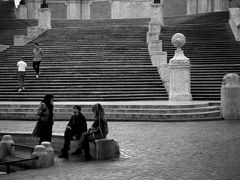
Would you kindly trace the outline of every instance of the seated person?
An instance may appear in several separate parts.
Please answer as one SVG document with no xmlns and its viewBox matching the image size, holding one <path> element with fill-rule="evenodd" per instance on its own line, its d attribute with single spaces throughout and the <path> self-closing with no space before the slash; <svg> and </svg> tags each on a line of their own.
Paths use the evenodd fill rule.
<svg viewBox="0 0 240 180">
<path fill-rule="evenodd" d="M 68 152 L 70 149 L 70 141 L 73 139 L 78 139 L 81 137 L 82 133 L 87 131 L 87 124 L 86 119 L 82 113 L 81 112 L 81 108 L 79 105 L 75 105 L 73 108 L 73 114 L 69 122 L 66 127 L 66 129 L 64 135 L 64 144 L 63 149 L 61 149 L 62 154 L 58 157 L 61 158 L 68 158 Z"/>
<path fill-rule="evenodd" d="M 89 153 L 89 141 L 93 141 L 96 139 L 106 138 L 106 137 L 108 133 L 108 126 L 107 121 L 104 117 L 104 110 L 101 104 L 95 104 L 92 108 L 92 110 L 95 116 L 94 119 L 94 121 L 91 127 L 86 132 L 82 133 L 80 140 L 79 145 L 75 152 L 72 154 L 81 154 L 83 148 L 84 150 L 84 152 L 86 160 L 90 160 L 92 158 L 90 154 Z"/>
</svg>

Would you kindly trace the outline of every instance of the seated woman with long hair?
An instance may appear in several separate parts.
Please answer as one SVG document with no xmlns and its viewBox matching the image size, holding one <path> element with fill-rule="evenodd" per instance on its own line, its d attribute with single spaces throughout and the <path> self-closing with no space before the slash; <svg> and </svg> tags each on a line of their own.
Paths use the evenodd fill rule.
<svg viewBox="0 0 240 180">
<path fill-rule="evenodd" d="M 75 152 L 72 154 L 81 154 L 83 148 L 84 150 L 84 152 L 86 160 L 88 160 L 92 158 L 90 154 L 89 153 L 89 142 L 98 139 L 106 138 L 106 137 L 108 133 L 108 126 L 107 121 L 104 116 L 105 114 L 103 107 L 102 108 L 101 104 L 97 103 L 92 108 L 92 110 L 94 114 L 95 115 L 93 124 L 92 125 L 88 130 L 87 132 L 82 133 L 80 140 L 79 145 Z"/>
</svg>

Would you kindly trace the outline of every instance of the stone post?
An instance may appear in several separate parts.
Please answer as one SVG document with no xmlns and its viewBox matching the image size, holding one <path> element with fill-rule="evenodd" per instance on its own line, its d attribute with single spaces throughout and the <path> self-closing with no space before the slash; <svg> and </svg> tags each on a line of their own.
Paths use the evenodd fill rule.
<svg viewBox="0 0 240 180">
<path fill-rule="evenodd" d="M 170 60 L 169 65 L 170 80 L 169 95 L 169 100 L 174 101 L 188 101 L 192 99 L 191 93 L 190 90 L 190 63 L 189 59 L 185 56 L 181 47 L 185 44 L 186 40 L 185 36 L 181 33 L 177 33 L 173 35 L 172 39 L 172 43 L 177 49 L 173 58 Z"/>
<path fill-rule="evenodd" d="M 25 5 L 19 5 L 18 8 L 18 19 L 28 19 L 27 14 L 27 6 Z"/>
<path fill-rule="evenodd" d="M 38 157 L 38 159 L 32 162 L 32 168 L 41 168 L 48 167 L 50 166 L 50 162 L 48 154 L 46 150 L 45 146 L 41 145 L 36 145 L 34 148 L 34 150 L 32 154 L 32 157 Z"/>
<path fill-rule="evenodd" d="M 47 8 L 40 8 L 38 11 L 38 27 L 42 29 L 51 29 L 51 9 Z"/>
<path fill-rule="evenodd" d="M 48 153 L 50 165 L 53 165 L 54 163 L 54 151 L 52 147 L 50 142 L 45 141 L 40 144 L 44 146 L 45 146 L 47 153 Z"/>
<path fill-rule="evenodd" d="M 240 120 L 240 79 L 238 74 L 233 73 L 229 73 L 223 77 L 223 81 L 221 89 L 221 113 L 224 119 L 227 120 Z"/>
<path fill-rule="evenodd" d="M 0 162 L 5 160 L 5 158 L 9 155 L 14 155 L 15 153 L 15 148 L 11 145 L 14 144 L 14 140 L 13 142 L 12 137 L 11 135 L 4 135 L 2 138 L 1 142 L 0 143 Z"/>
</svg>

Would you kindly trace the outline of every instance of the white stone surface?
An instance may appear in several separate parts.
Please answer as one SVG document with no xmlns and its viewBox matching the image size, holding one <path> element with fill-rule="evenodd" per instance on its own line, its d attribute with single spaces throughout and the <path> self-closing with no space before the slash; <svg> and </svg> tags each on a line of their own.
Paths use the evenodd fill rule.
<svg viewBox="0 0 240 180">
<path fill-rule="evenodd" d="M 149 32 L 147 32 L 146 42 L 149 44 L 150 43 L 153 41 L 159 40 L 159 36 L 160 34 L 153 33 Z"/>
<path fill-rule="evenodd" d="M 240 80 L 239 75 L 234 73 L 231 73 L 224 76 L 222 85 L 221 90 L 221 113 L 224 119 L 227 120 L 240 120 Z"/>
<path fill-rule="evenodd" d="M 4 51 L 9 48 L 9 45 L 6 45 L 0 44 L 0 52 Z"/>
<path fill-rule="evenodd" d="M 192 14 L 196 14 L 197 12 L 197 0 L 187 0 L 187 13 L 188 15 Z"/>
<path fill-rule="evenodd" d="M 158 67 L 159 67 L 163 64 L 166 64 L 167 62 L 167 52 L 160 51 L 158 52 L 159 51 L 154 51 L 152 55 L 150 56 L 151 60 L 153 66 Z"/>
<path fill-rule="evenodd" d="M 40 8 L 38 11 L 38 27 L 44 29 L 51 29 L 51 9 L 47 8 Z"/>
<path fill-rule="evenodd" d="M 70 0 L 67 4 L 67 19 L 81 19 L 82 9 L 81 10 L 81 5 L 80 1 L 72 0 Z"/>
<path fill-rule="evenodd" d="M 111 4 L 112 3 L 111 7 L 112 9 L 111 11 L 112 15 L 111 15 L 113 19 L 119 19 L 136 18 L 149 18 L 150 16 L 150 6 L 151 2 L 148 0 L 133 0 L 129 1 L 121 0 L 110 0 Z M 140 12 L 142 13 L 139 13 Z"/>
<path fill-rule="evenodd" d="M 235 38 L 238 41 L 240 41 L 240 8 L 230 8 L 229 11 L 229 23 Z"/>
<path fill-rule="evenodd" d="M 33 39 L 24 35 L 14 35 L 14 46 L 24 46 L 25 45 Z"/>
<path fill-rule="evenodd" d="M 161 52 L 162 52 L 162 40 L 152 40 L 148 45 L 148 49 L 150 56 L 154 54 L 156 51 L 156 53 Z"/>
<path fill-rule="evenodd" d="M 18 8 L 18 19 L 27 19 L 28 18 L 27 15 L 27 6 L 25 5 L 19 5 Z"/>
<path fill-rule="evenodd" d="M 156 4 L 152 3 L 151 6 L 151 20 L 152 22 L 156 22 L 160 24 L 160 26 L 164 26 L 163 16 L 163 12 L 162 3 Z"/>
</svg>

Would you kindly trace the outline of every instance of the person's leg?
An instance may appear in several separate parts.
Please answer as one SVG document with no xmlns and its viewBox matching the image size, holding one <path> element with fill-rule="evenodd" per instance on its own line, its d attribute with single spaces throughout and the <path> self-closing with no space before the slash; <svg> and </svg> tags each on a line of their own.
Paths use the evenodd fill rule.
<svg viewBox="0 0 240 180">
<path fill-rule="evenodd" d="M 33 61 L 33 65 L 32 63 L 33 67 L 33 68 L 36 72 L 36 61 Z"/>
<path fill-rule="evenodd" d="M 40 63 L 40 61 L 36 62 L 36 74 L 39 76 Z"/>
<path fill-rule="evenodd" d="M 89 152 L 89 143 L 90 141 L 94 141 L 94 139 L 92 135 L 88 135 L 90 136 L 87 136 L 84 142 L 84 146 L 83 144 L 84 148 L 83 146 L 84 150 L 85 159 L 88 160 L 92 159 L 92 158 Z"/>
<path fill-rule="evenodd" d="M 68 129 L 67 128 L 64 134 L 64 144 L 63 149 L 67 151 L 70 150 L 70 142 L 72 138 L 72 130 Z"/>
<path fill-rule="evenodd" d="M 83 132 L 85 133 L 82 133 L 79 143 L 78 147 L 75 151 L 75 152 L 71 154 L 77 155 L 75 154 L 81 154 L 82 150 L 84 146 L 84 144 L 86 140 L 88 135 L 89 135 L 88 132 Z"/>
<path fill-rule="evenodd" d="M 25 89 L 24 83 L 25 81 L 25 72 L 22 72 L 22 89 Z"/>
</svg>

